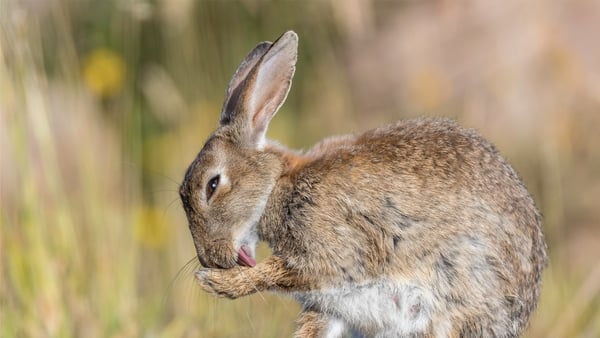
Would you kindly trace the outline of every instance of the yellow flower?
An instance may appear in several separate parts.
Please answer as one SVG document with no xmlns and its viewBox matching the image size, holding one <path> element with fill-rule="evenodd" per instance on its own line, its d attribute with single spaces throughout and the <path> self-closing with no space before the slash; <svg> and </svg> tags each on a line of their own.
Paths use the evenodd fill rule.
<svg viewBox="0 0 600 338">
<path fill-rule="evenodd" d="M 99 48 L 94 50 L 85 57 L 83 65 L 83 77 L 86 84 L 93 93 L 100 97 L 105 98 L 115 95 L 122 87 L 124 82 L 126 66 L 121 56 L 115 52 L 108 49 Z"/>
</svg>

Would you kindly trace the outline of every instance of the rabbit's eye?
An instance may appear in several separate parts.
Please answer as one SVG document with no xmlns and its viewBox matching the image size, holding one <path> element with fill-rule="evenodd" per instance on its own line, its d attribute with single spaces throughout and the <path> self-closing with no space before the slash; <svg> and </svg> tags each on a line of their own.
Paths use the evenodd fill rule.
<svg viewBox="0 0 600 338">
<path fill-rule="evenodd" d="M 221 176 L 217 175 L 210 179 L 206 187 L 206 200 L 208 201 L 212 196 L 214 192 L 218 186 L 220 177 Z"/>
</svg>

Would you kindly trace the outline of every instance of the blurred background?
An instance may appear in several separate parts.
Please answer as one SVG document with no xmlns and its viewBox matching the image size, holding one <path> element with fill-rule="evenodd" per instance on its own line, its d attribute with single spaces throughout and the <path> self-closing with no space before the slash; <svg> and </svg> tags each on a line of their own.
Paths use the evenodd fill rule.
<svg viewBox="0 0 600 338">
<path fill-rule="evenodd" d="M 600 53 L 600 2 L 591 0 L 480 0 L 428 1 L 323 0 L 301 1 L 85 0 L 0 0 L 0 337 L 291 337 L 298 306 L 284 296 L 261 294 L 233 301 L 217 300 L 199 291 L 192 278 L 198 265 L 177 190 L 186 169 L 216 125 L 226 85 L 242 58 L 260 41 L 274 39 L 291 28 L 301 36 L 297 73 L 288 100 L 270 125 L 269 136 L 291 147 L 305 149 L 326 135 L 361 131 L 400 119 L 423 115 L 452 117 L 493 141 L 519 172 L 542 211 L 551 260 L 544 276 L 542 299 L 526 337 L 600 337 Z"/>
</svg>

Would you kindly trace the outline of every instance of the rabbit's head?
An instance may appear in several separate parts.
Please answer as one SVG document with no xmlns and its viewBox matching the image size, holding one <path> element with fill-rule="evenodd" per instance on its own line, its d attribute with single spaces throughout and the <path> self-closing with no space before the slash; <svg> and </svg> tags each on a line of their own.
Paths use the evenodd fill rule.
<svg viewBox="0 0 600 338">
<path fill-rule="evenodd" d="M 295 69 L 298 39 L 294 31 L 285 32 L 275 43 L 263 42 L 256 46 L 239 66 L 228 87 L 220 118 L 220 126 L 208 139 L 203 148 L 188 169 L 180 189 L 180 193 L 199 260 L 205 267 L 231 268 L 237 264 L 249 266 L 255 265 L 254 252 L 258 239 L 257 226 L 280 170 L 281 162 L 275 155 L 262 151 L 265 144 L 265 134 L 269 123 L 287 96 Z"/>
</svg>

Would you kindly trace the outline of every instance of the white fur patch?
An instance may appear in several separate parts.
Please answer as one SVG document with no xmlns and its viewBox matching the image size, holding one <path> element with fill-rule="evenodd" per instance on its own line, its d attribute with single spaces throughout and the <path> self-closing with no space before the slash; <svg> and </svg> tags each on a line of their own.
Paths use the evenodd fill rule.
<svg viewBox="0 0 600 338">
<path fill-rule="evenodd" d="M 316 307 L 322 311 L 338 318 L 349 325 L 359 330 L 374 332 L 376 337 L 395 337 L 426 332 L 436 311 L 434 297 L 432 293 L 419 285 L 404 281 L 379 281 L 362 285 L 349 284 L 338 288 L 295 294 L 299 301 L 309 306 Z"/>
<path fill-rule="evenodd" d="M 264 134 L 263 134 L 257 139 L 256 149 L 260 151 L 263 151 L 266 143 L 266 139 Z"/>
<path fill-rule="evenodd" d="M 336 338 L 341 337 L 344 331 L 345 327 L 345 326 L 344 322 L 338 319 L 331 319 L 328 324 L 325 335 L 326 338 Z"/>
</svg>

